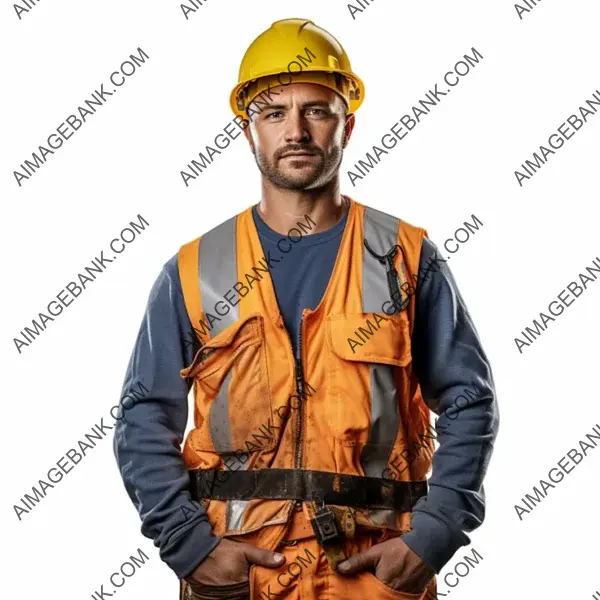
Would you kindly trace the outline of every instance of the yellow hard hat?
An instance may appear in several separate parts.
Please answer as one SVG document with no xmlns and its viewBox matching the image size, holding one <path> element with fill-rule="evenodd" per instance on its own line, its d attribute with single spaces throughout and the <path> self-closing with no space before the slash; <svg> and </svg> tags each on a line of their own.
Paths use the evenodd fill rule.
<svg viewBox="0 0 600 600">
<path fill-rule="evenodd" d="M 230 106 L 235 114 L 245 119 L 245 110 L 254 98 L 268 88 L 296 82 L 310 82 L 326 86 L 341 95 L 347 103 L 349 113 L 354 113 L 363 102 L 365 92 L 364 83 L 352 70 L 348 56 L 339 42 L 328 32 L 307 19 L 291 18 L 274 22 L 269 29 L 265 31 L 254 40 L 245 53 L 240 66 L 238 82 L 230 94 Z M 271 103 L 266 93 L 265 104 Z"/>
</svg>

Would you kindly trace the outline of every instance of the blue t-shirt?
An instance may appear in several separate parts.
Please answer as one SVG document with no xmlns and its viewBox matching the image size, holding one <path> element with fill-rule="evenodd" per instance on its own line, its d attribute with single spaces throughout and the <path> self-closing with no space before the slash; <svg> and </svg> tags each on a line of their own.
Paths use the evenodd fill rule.
<svg viewBox="0 0 600 600">
<path fill-rule="evenodd" d="M 333 270 L 347 219 L 348 213 L 347 207 L 341 219 L 330 229 L 316 233 L 306 234 L 299 238 L 295 233 L 291 236 L 295 243 L 280 244 L 284 248 L 290 248 L 284 255 L 277 245 L 280 240 L 288 238 L 272 229 L 261 219 L 255 204 L 252 210 L 254 220 L 265 256 L 280 257 L 280 264 L 272 264 L 270 272 L 278 304 L 286 327 L 290 334 L 295 356 L 297 354 L 300 324 L 303 309 L 315 309 L 323 297 Z"/>
</svg>

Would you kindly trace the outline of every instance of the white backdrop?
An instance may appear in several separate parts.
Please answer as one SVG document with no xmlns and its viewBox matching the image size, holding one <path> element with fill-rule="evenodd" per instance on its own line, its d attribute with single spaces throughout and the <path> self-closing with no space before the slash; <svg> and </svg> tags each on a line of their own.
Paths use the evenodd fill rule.
<svg viewBox="0 0 600 600">
<path fill-rule="evenodd" d="M 31 8 L 18 15 L 9 1 L 1 7 L 0 41 L 2 60 L 2 168 L 0 172 L 4 285 L 2 320 L 3 385 L 2 500 L 3 573 L 0 596 L 15 599 L 39 594 L 71 600 L 87 597 L 100 588 L 128 557 L 142 549 L 150 559 L 118 591 L 120 599 L 177 598 L 177 581 L 150 541 L 141 536 L 139 519 L 124 490 L 112 452 L 112 431 L 20 521 L 13 507 L 101 417 L 110 426 L 109 409 L 118 402 L 124 373 L 151 287 L 162 266 L 182 245 L 259 200 L 259 174 L 243 136 L 238 139 L 186 188 L 179 173 L 232 118 L 227 101 L 244 51 L 253 39 L 276 20 L 289 17 L 310 18 L 340 39 L 367 90 L 342 167 L 342 192 L 424 228 L 439 246 L 474 213 L 484 224 L 449 261 L 495 372 L 500 412 L 500 432 L 486 481 L 487 515 L 483 525 L 449 563 L 446 572 L 474 549 L 484 558 L 453 590 L 453 598 L 590 597 L 600 586 L 598 563 L 600 450 L 596 448 L 521 521 L 513 508 L 600 419 L 597 387 L 600 283 L 595 282 L 531 345 L 519 353 L 513 339 L 599 254 L 598 217 L 600 116 L 595 114 L 521 187 L 513 174 L 559 126 L 600 88 L 597 1 L 543 2 L 519 16 L 512 1 L 405 2 L 378 0 L 352 18 L 345 1 L 206 0 L 186 19 L 177 1 L 29 1 Z M 355 188 L 345 173 L 417 102 L 474 47 L 484 57 Z M 29 346 L 17 350 L 13 338 L 79 273 L 139 214 L 150 224 Z M 140 47 L 150 58 L 20 187 L 13 173 L 104 81 Z M 440 593 L 450 591 L 440 579 Z"/>
</svg>

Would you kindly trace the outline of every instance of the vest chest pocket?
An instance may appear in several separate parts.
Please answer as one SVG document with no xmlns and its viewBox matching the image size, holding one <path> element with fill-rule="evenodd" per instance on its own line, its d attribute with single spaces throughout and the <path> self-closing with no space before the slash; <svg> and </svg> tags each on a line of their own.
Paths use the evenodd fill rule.
<svg viewBox="0 0 600 600">
<path fill-rule="evenodd" d="M 248 452 L 273 449 L 276 442 L 275 437 L 267 438 L 263 433 L 269 423 L 273 423 L 273 411 L 266 359 L 263 317 L 258 313 L 253 313 L 246 318 L 238 321 L 218 334 L 200 348 L 189 366 L 180 372 L 182 377 L 193 378 L 196 410 L 198 434 L 193 441 L 197 450 L 229 454 L 237 451 Z"/>
<path fill-rule="evenodd" d="M 330 373 L 334 435 L 341 445 L 355 447 L 358 456 L 343 458 L 354 462 L 360 458 L 367 474 L 381 475 L 376 469 L 366 468 L 369 457 L 383 469 L 388 455 L 394 443 L 400 423 L 399 403 L 398 399 L 404 392 L 399 368 L 408 366 L 412 362 L 409 325 L 405 312 L 392 316 L 376 313 L 362 313 L 327 316 L 327 345 L 332 354 Z"/>
</svg>

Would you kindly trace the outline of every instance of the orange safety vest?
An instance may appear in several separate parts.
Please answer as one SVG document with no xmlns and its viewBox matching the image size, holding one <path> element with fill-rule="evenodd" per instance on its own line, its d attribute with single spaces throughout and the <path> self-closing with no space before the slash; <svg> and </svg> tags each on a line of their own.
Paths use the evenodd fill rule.
<svg viewBox="0 0 600 600">
<path fill-rule="evenodd" d="M 329 284 L 317 308 L 303 310 L 301 328 L 301 364 L 297 364 L 278 304 L 250 207 L 181 248 L 177 257 L 186 310 L 202 345 L 193 362 L 180 374 L 193 379 L 195 426 L 186 437 L 182 454 L 188 469 L 304 469 L 382 478 L 394 466 L 395 481 L 424 481 L 430 468 L 434 447 L 429 431 L 430 415 L 412 368 L 411 337 L 414 325 L 415 295 L 410 293 L 404 309 L 389 315 L 390 295 L 385 267 L 364 246 L 383 256 L 396 244 L 400 246 L 393 263 L 398 274 L 418 274 L 422 241 L 428 232 L 349 198 L 349 215 Z M 293 509 L 293 500 L 255 498 L 247 500 L 202 500 L 215 536 L 242 535 L 270 525 L 287 523 Z M 410 512 L 370 508 L 356 510 L 356 524 L 404 532 L 410 528 Z M 294 268 L 292 251 L 279 268 Z"/>
</svg>

